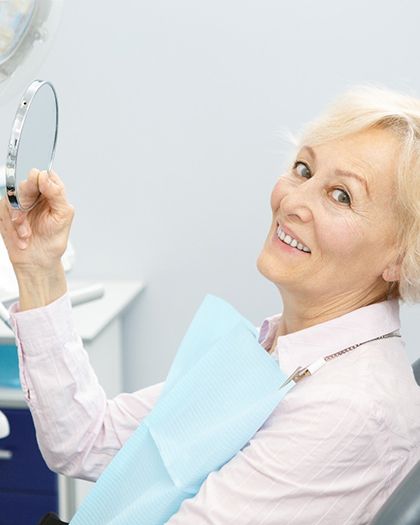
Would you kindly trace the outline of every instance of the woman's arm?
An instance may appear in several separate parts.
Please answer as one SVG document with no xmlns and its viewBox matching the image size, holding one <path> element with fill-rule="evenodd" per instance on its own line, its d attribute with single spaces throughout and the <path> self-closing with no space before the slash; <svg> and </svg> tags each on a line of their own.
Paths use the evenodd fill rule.
<svg viewBox="0 0 420 525">
<path fill-rule="evenodd" d="M 35 425 L 39 447 L 48 466 L 53 470 L 69 476 L 95 481 L 113 457 L 155 404 L 164 383 L 160 383 L 130 394 L 122 394 L 108 401 L 90 364 L 88 355 L 79 336 L 75 331 L 70 298 L 67 293 L 46 306 L 19 312 L 16 304 L 11 307 L 10 311 L 15 330 L 18 349 L 21 382 Z"/>
<path fill-rule="evenodd" d="M 151 409 L 161 391 L 159 384 L 132 394 L 122 394 L 113 400 L 108 400 L 91 366 L 80 337 L 75 332 L 70 301 L 61 258 L 67 246 L 74 210 L 67 200 L 63 183 L 56 174 L 32 170 L 27 179 L 19 185 L 20 198 L 31 200 L 40 192 L 41 196 L 37 205 L 28 212 L 12 210 L 5 197 L 0 202 L 0 230 L 19 284 L 19 308 L 11 309 L 18 349 L 21 383 L 34 420 L 40 449 L 50 468 L 68 475 L 92 480 L 96 479 L 125 441 Z"/>
</svg>

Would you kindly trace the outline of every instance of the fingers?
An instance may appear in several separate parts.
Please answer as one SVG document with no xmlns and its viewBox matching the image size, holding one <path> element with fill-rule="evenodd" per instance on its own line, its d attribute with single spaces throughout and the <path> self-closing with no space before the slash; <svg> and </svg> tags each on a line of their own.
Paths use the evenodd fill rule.
<svg viewBox="0 0 420 525">
<path fill-rule="evenodd" d="M 29 221 L 27 219 L 27 212 L 22 211 L 14 209 L 9 206 L 5 203 L 8 209 L 9 216 L 11 221 L 10 224 L 16 233 L 19 239 L 29 239 L 32 233 Z"/>
<path fill-rule="evenodd" d="M 64 184 L 55 172 L 40 171 L 35 169 L 29 173 L 28 178 L 19 185 L 19 201 L 26 199 L 35 200 L 41 194 L 40 202 L 31 210 L 25 211 L 12 208 L 6 199 L 0 202 L 0 214 L 1 226 L 12 245 L 25 249 L 34 235 L 45 235 L 45 231 L 50 235 L 55 232 L 70 225 L 74 216 L 74 208 L 66 200 Z"/>
<path fill-rule="evenodd" d="M 51 171 L 47 172 L 49 174 L 49 178 L 56 184 L 62 188 L 64 191 L 64 184 L 60 178 L 54 170 L 49 170 Z"/>
<path fill-rule="evenodd" d="M 23 207 L 28 207 L 32 205 L 41 193 L 48 199 L 50 207 L 54 209 L 62 207 L 66 202 L 64 190 L 64 184 L 55 172 L 51 170 L 50 173 L 46 170 L 41 171 L 34 168 L 29 173 L 27 179 L 21 182 L 18 189 L 19 201 Z M 22 217 L 18 213 L 14 213 L 13 220 L 20 220 Z"/>
<path fill-rule="evenodd" d="M 10 236 L 14 244 L 18 246 L 19 248 L 23 250 L 27 248 L 29 244 L 29 241 L 31 236 L 29 224 L 27 230 L 25 225 L 21 225 L 20 229 L 21 228 L 25 228 L 25 233 L 21 235 L 19 228 L 14 229 L 10 232 Z"/>
<path fill-rule="evenodd" d="M 37 169 L 32 169 L 29 173 L 27 179 L 23 181 L 19 184 L 18 191 L 19 201 L 21 205 L 25 208 L 29 207 L 35 202 L 39 195 L 39 186 L 38 182 L 40 171 Z"/>
<path fill-rule="evenodd" d="M 25 221 L 25 222 L 19 225 L 15 228 L 17 235 L 22 239 L 28 239 L 31 235 L 32 233 L 30 225 L 28 221 Z"/>
<path fill-rule="evenodd" d="M 16 221 L 12 222 L 10 211 L 16 211 L 11 209 L 5 196 L 0 202 L 0 232 L 8 249 L 12 246 L 16 246 L 23 250 L 27 248 L 29 242 L 29 238 L 31 234 L 30 225 L 28 230 L 22 229 L 22 224 L 16 226 Z"/>
<path fill-rule="evenodd" d="M 38 178 L 39 191 L 45 196 L 48 201 L 49 206 L 51 207 L 53 211 L 61 212 L 66 211 L 71 207 L 68 203 L 66 198 L 64 184 L 54 171 L 46 172 L 48 171 L 40 171 Z"/>
<path fill-rule="evenodd" d="M 18 191 L 19 201 L 23 207 L 28 207 L 35 201 L 39 194 L 38 181 L 39 170 L 33 168 L 29 173 L 27 180 L 22 181 L 19 185 Z M 5 202 L 7 207 L 10 219 L 18 237 L 23 239 L 29 237 L 31 232 L 29 224 L 27 220 L 27 212 L 23 210 L 13 208 Z"/>
<path fill-rule="evenodd" d="M 17 224 L 21 222 L 25 219 L 27 213 L 21 210 L 12 208 L 11 206 L 6 204 L 11 221 Z"/>
<path fill-rule="evenodd" d="M 57 174 L 52 170 L 49 171 L 45 170 L 41 171 L 34 168 L 29 173 L 27 179 L 21 182 L 18 189 L 19 201 L 23 207 L 28 207 L 35 202 L 40 193 L 45 196 L 48 201 L 49 206 L 54 210 L 60 210 L 68 205 L 65 194 L 65 188 L 63 183 Z M 20 210 L 13 210 L 11 214 L 12 220 L 18 222 L 24 220 L 25 212 Z"/>
</svg>

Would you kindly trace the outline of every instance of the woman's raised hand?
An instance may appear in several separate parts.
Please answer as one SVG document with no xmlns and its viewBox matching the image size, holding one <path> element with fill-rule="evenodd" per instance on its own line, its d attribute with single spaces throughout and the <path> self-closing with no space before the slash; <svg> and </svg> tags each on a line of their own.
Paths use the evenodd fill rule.
<svg viewBox="0 0 420 525">
<path fill-rule="evenodd" d="M 70 229 L 74 214 L 74 208 L 66 200 L 64 185 L 58 176 L 53 172 L 40 171 L 35 169 L 30 172 L 28 179 L 19 184 L 19 199 L 24 206 L 28 206 L 39 196 L 37 203 L 30 211 L 25 211 L 12 209 L 6 197 L 0 200 L 0 230 L 18 281 L 20 311 L 46 306 L 60 297 L 67 291 L 67 284 L 61 258 L 67 246 Z"/>
<path fill-rule="evenodd" d="M 38 273 L 47 272 L 56 267 L 61 262 L 61 258 L 67 246 L 70 229 L 74 214 L 74 207 L 68 203 L 66 198 L 64 184 L 55 172 L 40 171 L 33 168 L 26 180 L 19 184 L 19 199 L 23 204 L 33 202 L 38 194 L 41 194 L 37 203 L 34 208 L 27 212 L 11 208 L 5 196 L 0 202 L 0 231 L 7 249 L 10 260 L 17 275 L 21 272 Z"/>
</svg>

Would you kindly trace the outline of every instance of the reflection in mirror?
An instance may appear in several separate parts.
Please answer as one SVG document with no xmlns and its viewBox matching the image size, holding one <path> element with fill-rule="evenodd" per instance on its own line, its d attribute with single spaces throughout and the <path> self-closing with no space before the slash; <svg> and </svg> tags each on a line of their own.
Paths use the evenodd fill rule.
<svg viewBox="0 0 420 525">
<path fill-rule="evenodd" d="M 12 207 L 27 211 L 34 207 L 40 195 L 37 189 L 29 195 L 25 192 L 24 202 L 19 199 L 19 190 L 27 178 L 31 169 L 35 168 L 39 170 L 51 170 L 55 150 L 58 127 L 58 107 L 56 94 L 51 82 L 35 80 L 30 85 L 22 98 L 17 111 L 10 139 L 6 165 L 6 180 L 7 196 Z"/>
</svg>

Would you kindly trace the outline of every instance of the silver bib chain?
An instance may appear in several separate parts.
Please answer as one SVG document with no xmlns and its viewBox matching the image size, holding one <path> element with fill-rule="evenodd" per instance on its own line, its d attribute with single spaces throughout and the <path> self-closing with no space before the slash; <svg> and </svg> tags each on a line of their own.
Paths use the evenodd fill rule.
<svg viewBox="0 0 420 525">
<path fill-rule="evenodd" d="M 329 361 L 342 355 L 353 350 L 358 347 L 366 343 L 385 338 L 394 337 L 401 337 L 401 334 L 398 333 L 398 329 L 394 331 L 372 339 L 358 343 L 342 350 L 328 355 L 323 357 L 325 362 Z M 295 383 L 299 381 L 304 378 L 312 375 L 308 368 L 298 367 L 287 379 L 281 386 L 281 388 L 288 383 L 293 380 Z"/>
<path fill-rule="evenodd" d="M 345 349 L 335 353 L 328 355 L 323 358 L 327 361 L 333 359 L 350 351 L 351 351 L 359 346 L 372 341 L 384 338 L 393 337 L 401 337 L 400 333 L 396 334 L 395 331 L 366 341 L 351 346 Z"/>
</svg>

